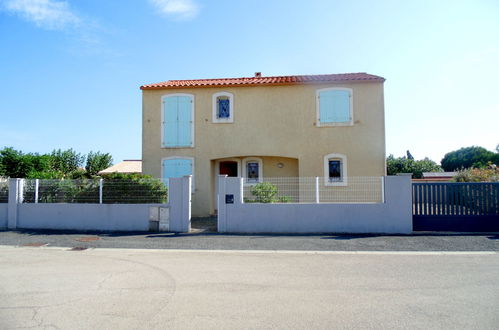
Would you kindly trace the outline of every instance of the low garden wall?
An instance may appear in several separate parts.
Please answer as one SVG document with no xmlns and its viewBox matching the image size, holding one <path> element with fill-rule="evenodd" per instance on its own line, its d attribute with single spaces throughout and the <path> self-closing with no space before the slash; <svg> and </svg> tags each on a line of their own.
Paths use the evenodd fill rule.
<svg viewBox="0 0 499 330">
<path fill-rule="evenodd" d="M 219 180 L 218 213 L 218 228 L 220 232 L 233 233 L 393 233 L 400 233 L 407 234 L 412 232 L 412 200 L 411 181 L 409 177 L 385 177 L 384 184 L 384 202 L 372 203 L 244 203 L 242 198 L 243 190 L 243 181 L 239 178 L 232 178 L 221 176 Z"/>
<path fill-rule="evenodd" d="M 8 203 L 0 203 L 0 228 L 17 229 L 41 229 L 99 231 L 139 231 L 160 230 L 176 232 L 186 232 L 190 231 L 191 203 L 191 176 L 170 179 L 169 190 L 169 203 L 163 204 L 154 203 L 114 204 L 78 203 L 23 203 L 23 181 L 19 179 L 11 179 L 9 185 L 9 196 Z"/>
</svg>

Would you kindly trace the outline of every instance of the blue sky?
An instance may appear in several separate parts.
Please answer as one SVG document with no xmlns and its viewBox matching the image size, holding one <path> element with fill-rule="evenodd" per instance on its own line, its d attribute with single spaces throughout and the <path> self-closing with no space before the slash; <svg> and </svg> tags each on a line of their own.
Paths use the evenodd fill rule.
<svg viewBox="0 0 499 330">
<path fill-rule="evenodd" d="M 202 0 L 137 0 L 131 1 L 103 0 L 0 0 L 0 147 L 11 146 L 26 152 L 49 152 L 55 148 L 73 148 L 83 153 L 94 151 L 110 152 L 116 162 L 126 159 L 141 159 L 141 98 L 140 85 L 174 79 L 187 79 L 252 76 L 258 70 L 265 76 L 278 75 L 366 72 L 385 77 L 385 102 L 387 153 L 402 156 L 408 148 L 416 159 L 427 157 L 439 162 L 445 153 L 465 146 L 480 145 L 492 151 L 499 142 L 499 3 L 495 0 L 453 1 L 334 1 L 254 0 L 250 1 Z"/>
</svg>

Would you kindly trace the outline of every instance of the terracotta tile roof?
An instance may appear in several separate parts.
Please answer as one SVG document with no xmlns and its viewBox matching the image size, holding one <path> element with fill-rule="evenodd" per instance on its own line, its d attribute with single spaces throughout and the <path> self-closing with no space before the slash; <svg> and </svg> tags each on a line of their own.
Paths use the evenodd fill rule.
<svg viewBox="0 0 499 330">
<path fill-rule="evenodd" d="M 208 79 L 186 80 L 173 80 L 152 84 L 144 85 L 139 88 L 143 90 L 154 89 L 194 88 L 226 86 L 250 86 L 273 85 L 315 84 L 334 82 L 385 82 L 385 78 L 365 73 L 346 73 L 344 74 L 333 74 L 311 75 L 279 76 L 266 77 L 258 75 L 254 77 L 232 78 Z"/>
<path fill-rule="evenodd" d="M 140 160 L 124 160 L 124 161 L 103 170 L 98 173 L 101 174 L 107 174 L 116 172 L 121 173 L 141 173 L 142 171 L 142 161 Z"/>
</svg>

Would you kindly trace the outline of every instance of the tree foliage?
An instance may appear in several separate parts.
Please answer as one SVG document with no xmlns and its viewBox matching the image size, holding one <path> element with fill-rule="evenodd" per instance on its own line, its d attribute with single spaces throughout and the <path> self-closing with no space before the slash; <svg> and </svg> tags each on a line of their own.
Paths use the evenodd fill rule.
<svg viewBox="0 0 499 330">
<path fill-rule="evenodd" d="M 438 164 L 431 160 L 427 158 L 420 160 L 416 160 L 405 157 L 407 156 L 396 158 L 392 155 L 389 155 L 386 162 L 387 170 L 387 175 L 395 175 L 399 173 L 412 173 L 412 178 L 423 178 L 423 172 L 441 172 L 442 168 Z"/>
<path fill-rule="evenodd" d="M 441 163 L 442 166 L 445 171 L 453 171 L 461 169 L 472 168 L 484 168 L 490 164 L 494 164 L 499 165 L 499 153 L 495 153 L 488 150 L 482 147 L 476 146 L 470 146 L 472 147 L 467 147 L 447 153 L 442 160 Z"/>
<path fill-rule="evenodd" d="M 86 164 L 85 168 L 86 172 L 90 175 L 97 175 L 101 171 L 111 166 L 113 161 L 112 157 L 109 153 L 91 152 L 87 156 Z"/>
<path fill-rule="evenodd" d="M 85 156 L 78 153 L 72 149 L 64 150 L 58 149 L 53 151 L 50 155 L 49 162 L 49 166 L 51 170 L 57 172 L 61 172 L 67 175 L 79 169 L 83 164 L 85 160 Z"/>
<path fill-rule="evenodd" d="M 41 155 L 34 153 L 23 154 L 22 152 L 9 147 L 0 150 L 0 176 L 7 177 L 14 177 L 21 178 L 28 177 L 29 173 L 47 171 L 49 168 L 49 155 Z"/>
<path fill-rule="evenodd" d="M 59 149 L 53 150 L 50 154 L 26 153 L 21 152 L 9 147 L 0 150 L 0 177 L 22 178 L 35 179 L 59 179 L 63 178 L 76 179 L 92 178 L 98 174 L 98 172 L 112 165 L 112 156 L 108 153 L 94 152 L 90 152 L 87 157 L 77 152 L 72 149 L 64 150 Z M 82 168 L 86 158 L 85 170 Z"/>
</svg>

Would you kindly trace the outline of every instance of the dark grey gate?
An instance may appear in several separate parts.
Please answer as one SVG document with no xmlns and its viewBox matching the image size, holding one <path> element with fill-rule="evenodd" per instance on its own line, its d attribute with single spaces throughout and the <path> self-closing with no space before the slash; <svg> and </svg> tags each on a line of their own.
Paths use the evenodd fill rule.
<svg viewBox="0 0 499 330">
<path fill-rule="evenodd" d="M 499 231 L 499 183 L 413 183 L 413 231 L 449 231 L 472 232 L 482 232 Z"/>
</svg>

